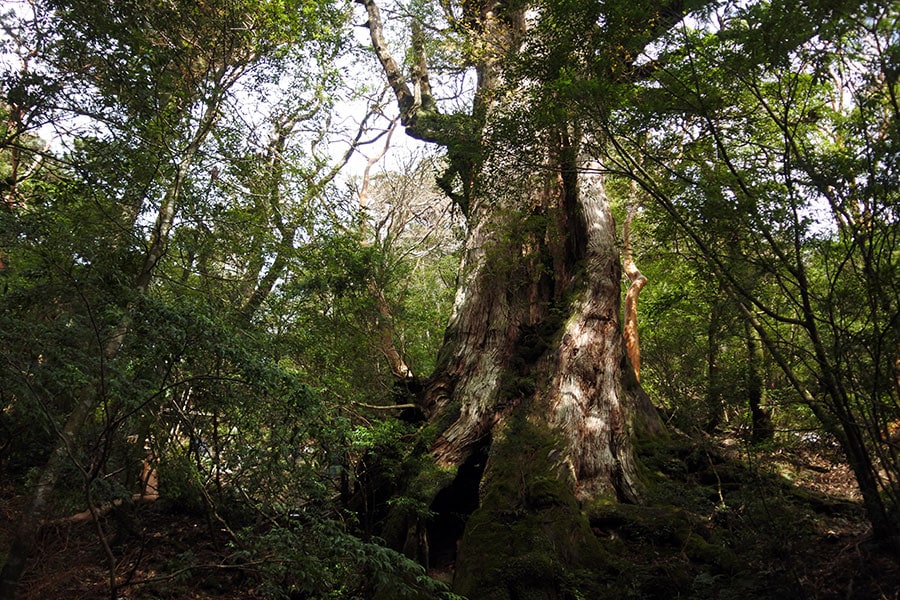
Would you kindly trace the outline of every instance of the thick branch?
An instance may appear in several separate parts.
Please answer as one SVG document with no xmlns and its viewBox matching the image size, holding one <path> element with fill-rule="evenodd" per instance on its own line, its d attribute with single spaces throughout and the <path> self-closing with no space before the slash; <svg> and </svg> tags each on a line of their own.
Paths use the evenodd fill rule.
<svg viewBox="0 0 900 600">
<path fill-rule="evenodd" d="M 437 107 L 432 95 L 426 61 L 424 43 L 424 36 L 421 23 L 414 19 L 411 24 L 413 61 L 412 74 L 414 81 L 414 95 L 415 105 L 426 112 L 437 113 Z"/>
<path fill-rule="evenodd" d="M 375 299 L 379 317 L 378 323 L 379 349 L 386 358 L 392 375 L 398 379 L 403 380 L 414 379 L 414 374 L 404 359 L 394 342 L 393 315 L 382 290 L 373 279 L 368 286 Z"/>
<path fill-rule="evenodd" d="M 472 144 L 473 136 L 470 116 L 460 113 L 440 114 L 431 92 L 424 50 L 424 36 L 420 24 L 413 22 L 412 29 L 414 63 L 413 67 L 414 89 L 410 88 L 401 68 L 388 49 L 383 33 L 383 25 L 379 9 L 373 0 L 355 0 L 366 8 L 368 17 L 367 25 L 374 50 L 397 100 L 402 124 L 406 129 L 407 135 L 420 140 L 444 145 L 453 153 L 472 154 L 477 144 Z M 461 171 L 461 177 L 466 178 Z"/>
<path fill-rule="evenodd" d="M 404 126 L 408 126 L 415 117 L 415 103 L 413 94 L 402 73 L 401 68 L 390 53 L 383 35 L 383 24 L 379 8 L 373 0 L 356 0 L 366 8 L 368 19 L 367 23 L 374 51 L 387 76 L 388 82 L 397 99 L 401 115 L 401 121 Z"/>
</svg>

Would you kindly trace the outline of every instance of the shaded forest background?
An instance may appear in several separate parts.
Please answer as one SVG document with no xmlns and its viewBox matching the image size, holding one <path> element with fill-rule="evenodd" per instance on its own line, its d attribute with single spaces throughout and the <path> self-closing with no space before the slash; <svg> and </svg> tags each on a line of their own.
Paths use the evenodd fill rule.
<svg viewBox="0 0 900 600">
<path fill-rule="evenodd" d="M 525 143 L 563 120 L 578 134 L 581 193 L 610 202 L 625 266 L 623 323 L 638 315 L 627 363 L 661 415 L 667 433 L 635 440 L 644 495 L 638 503 L 606 498 L 581 508 L 599 549 L 585 569 L 539 555 L 499 563 L 507 580 L 554 577 L 560 598 L 744 597 L 897 598 L 900 513 L 900 102 L 900 5 L 894 2 L 746 2 L 672 3 L 548 0 L 519 7 L 527 37 L 506 55 L 502 89 L 513 97 L 477 145 L 462 134 L 459 119 L 476 90 L 474 70 L 491 51 L 465 3 L 399 2 L 382 7 L 390 44 L 417 90 L 406 106 L 371 45 L 371 8 L 321 0 L 128 1 L 30 0 L 4 7 L 0 157 L 0 562 L 4 563 L 0 597 L 219 598 L 459 598 L 456 543 L 482 498 L 454 485 L 481 477 L 486 458 L 477 455 L 421 488 L 436 430 L 422 405 L 461 286 L 460 262 L 472 229 L 466 174 L 477 161 L 482 181 L 500 177 L 505 152 L 540 172 Z M 492 236 L 519 241 L 547 228 L 550 217 L 498 199 L 506 224 Z M 396 140 L 428 118 L 453 142 L 411 147 Z M 543 462 L 555 456 L 524 430 L 515 451 Z M 399 514 L 428 550 L 412 557 L 395 528 Z M 512 396 L 536 385 L 524 375 L 501 382 Z M 553 495 L 529 484 L 525 513 Z M 498 263 L 514 267 L 523 257 L 511 253 Z M 506 3 L 479 3 L 503 16 Z"/>
</svg>

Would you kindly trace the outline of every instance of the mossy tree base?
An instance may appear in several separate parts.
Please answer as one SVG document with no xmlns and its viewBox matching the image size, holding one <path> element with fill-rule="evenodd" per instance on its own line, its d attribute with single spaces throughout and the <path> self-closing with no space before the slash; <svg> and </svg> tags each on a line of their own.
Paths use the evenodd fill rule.
<svg viewBox="0 0 900 600">
<path fill-rule="evenodd" d="M 534 424 L 522 415 L 515 415 L 497 433 L 490 451 L 489 465 L 481 484 L 481 506 L 470 516 L 460 546 L 453 587 L 456 592 L 471 598 L 498 600 L 537 599 L 604 598 L 603 581 L 617 570 L 616 561 L 603 547 L 592 531 L 573 494 L 566 466 L 561 460 L 560 439 L 544 425 Z"/>
</svg>

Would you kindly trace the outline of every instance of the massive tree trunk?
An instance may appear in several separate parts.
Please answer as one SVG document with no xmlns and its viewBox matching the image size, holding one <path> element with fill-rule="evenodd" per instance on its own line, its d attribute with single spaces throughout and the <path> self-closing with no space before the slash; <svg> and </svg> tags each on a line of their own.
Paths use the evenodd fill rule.
<svg viewBox="0 0 900 600">
<path fill-rule="evenodd" d="M 557 597 L 570 572 L 596 562 L 602 551 L 580 509 L 595 500 L 637 502 L 643 493 L 633 443 L 637 431 L 660 435 L 663 427 L 628 364 L 620 321 L 621 269 L 614 222 L 602 184 L 583 191 L 579 174 L 579 134 L 565 119 L 535 128 L 533 136 L 512 138 L 503 133 L 518 100 L 517 90 L 504 79 L 503 58 L 517 47 L 525 31 L 524 13 L 491 1 L 464 6 L 479 33 L 478 87 L 471 115 L 440 115 L 431 94 L 424 57 L 414 28 L 412 89 L 385 46 L 379 9 L 372 0 L 359 0 L 366 8 L 373 46 L 398 100 L 402 121 L 410 135 L 447 146 L 450 171 L 441 181 L 468 219 L 468 231 L 454 308 L 435 372 L 425 387 L 420 404 L 429 422 L 422 435 L 434 467 L 420 471 L 411 486 L 436 514 L 426 525 L 415 515 L 391 517 L 384 536 L 432 567 L 455 565 L 454 589 L 472 597 L 512 598 L 525 589 L 534 597 Z M 472 513 L 465 524 L 458 514 Z"/>
<path fill-rule="evenodd" d="M 509 206 L 497 211 L 498 198 L 503 197 L 486 178 L 476 182 L 478 193 L 471 200 L 469 217 L 471 226 L 454 309 L 438 369 L 426 395 L 427 411 L 433 420 L 452 414 L 454 419 L 439 435 L 431 449 L 440 466 L 458 466 L 518 409 L 557 431 L 561 437 L 560 457 L 571 475 L 574 494 L 584 501 L 601 494 L 634 502 L 640 495 L 630 447 L 633 411 L 644 399 L 627 368 L 619 316 L 621 272 L 615 238 L 615 226 L 604 194 L 580 194 L 573 174 L 567 177 L 562 167 L 545 163 L 544 170 L 511 186 L 536 192 L 531 197 L 512 199 L 526 215 Z M 517 178 L 513 169 L 496 174 L 505 186 Z"/>
<path fill-rule="evenodd" d="M 576 569 L 595 559 L 599 549 L 577 507 L 598 499 L 637 502 L 642 494 L 632 442 L 637 426 L 656 432 L 660 427 L 627 362 L 620 323 L 621 269 L 615 239 L 615 226 L 604 194 L 580 194 L 575 176 L 567 171 L 564 138 L 543 169 L 514 187 L 535 191 L 536 195 L 512 200 L 527 214 L 497 209 L 492 182 L 478 179 L 470 207 L 470 220 L 475 220 L 468 242 L 454 313 L 447 335 L 442 362 L 425 395 L 429 416 L 439 432 L 430 449 L 439 467 L 458 470 L 453 486 L 479 485 L 479 505 L 465 529 L 456 563 L 456 591 L 474 598 L 494 589 L 504 597 L 516 597 L 520 590 L 546 590 L 547 597 L 555 597 L 567 567 Z M 486 455 L 485 473 L 479 484 L 463 467 Z M 438 528 L 430 542 L 436 550 L 450 543 Z M 514 180 L 514 170 L 500 170 L 498 177 Z M 437 511 L 451 512 L 452 507 L 439 504 Z"/>
</svg>

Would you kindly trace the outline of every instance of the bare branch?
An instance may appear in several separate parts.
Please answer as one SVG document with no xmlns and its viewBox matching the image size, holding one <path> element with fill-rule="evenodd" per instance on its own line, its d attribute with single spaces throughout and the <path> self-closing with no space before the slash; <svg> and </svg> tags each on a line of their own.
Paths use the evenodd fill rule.
<svg viewBox="0 0 900 600">
<path fill-rule="evenodd" d="M 366 208 L 368 197 L 368 190 L 370 182 L 370 173 L 371 169 L 387 152 L 390 146 L 391 138 L 396 128 L 399 117 L 391 120 L 390 126 L 388 130 L 384 145 L 380 152 L 374 156 L 367 159 L 367 163 L 363 173 L 361 186 L 358 193 L 360 208 Z"/>
</svg>

